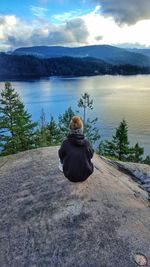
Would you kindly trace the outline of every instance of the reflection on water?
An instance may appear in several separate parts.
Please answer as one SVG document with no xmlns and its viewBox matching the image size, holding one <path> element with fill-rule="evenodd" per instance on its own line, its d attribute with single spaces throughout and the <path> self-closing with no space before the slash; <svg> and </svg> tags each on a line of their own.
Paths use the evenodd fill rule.
<svg viewBox="0 0 150 267">
<path fill-rule="evenodd" d="M 82 93 L 87 92 L 91 95 L 94 101 L 94 109 L 88 112 L 88 114 L 91 118 L 98 117 L 98 126 L 100 129 L 101 136 L 103 139 L 111 137 L 114 132 L 114 130 L 122 119 L 125 118 L 128 123 L 129 131 L 129 139 L 133 145 L 137 140 L 145 149 L 145 154 L 150 154 L 150 75 L 128 76 L 107 76 L 84 77 L 78 78 L 51 78 L 32 81 L 14 82 L 12 84 L 17 91 L 24 102 L 29 112 L 32 113 L 33 120 L 38 120 L 40 115 L 41 110 L 43 107 L 48 120 L 51 114 L 56 118 L 66 110 L 70 105 L 75 111 L 78 110 L 77 103 Z M 4 87 L 4 83 L 1 83 L 0 90 Z"/>
</svg>

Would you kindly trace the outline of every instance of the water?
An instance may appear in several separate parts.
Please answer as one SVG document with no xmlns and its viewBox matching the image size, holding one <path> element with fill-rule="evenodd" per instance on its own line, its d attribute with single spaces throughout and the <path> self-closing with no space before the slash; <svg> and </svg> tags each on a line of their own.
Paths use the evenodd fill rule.
<svg viewBox="0 0 150 267">
<path fill-rule="evenodd" d="M 111 76 L 107 75 L 105 76 L 84 77 L 76 78 L 50 78 L 38 80 L 26 81 L 18 81 L 12 82 L 13 87 L 17 90 L 26 107 L 31 114 L 34 121 L 38 120 L 40 116 L 41 110 L 43 107 L 48 121 L 51 113 L 56 120 L 59 114 L 62 114 L 70 105 L 74 111 L 78 110 L 77 103 L 82 93 L 87 92 L 91 95 L 94 101 L 94 108 L 92 111 L 88 111 L 88 116 L 92 118 L 98 117 L 98 121 L 97 125 L 99 128 L 102 139 L 109 139 L 115 131 L 115 129 L 123 118 L 127 120 L 129 139 L 132 145 L 138 142 L 145 148 L 145 155 L 150 154 L 150 75 L 126 76 Z M 0 90 L 4 87 L 4 83 L 0 82 Z"/>
</svg>

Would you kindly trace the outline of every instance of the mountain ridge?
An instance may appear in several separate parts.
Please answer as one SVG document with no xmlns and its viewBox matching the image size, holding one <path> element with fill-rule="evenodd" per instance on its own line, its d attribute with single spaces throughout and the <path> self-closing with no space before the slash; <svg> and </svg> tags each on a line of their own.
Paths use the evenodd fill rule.
<svg viewBox="0 0 150 267">
<path fill-rule="evenodd" d="M 144 48 L 146 49 L 142 48 L 128 48 L 130 49 L 125 49 L 131 52 L 133 52 L 144 55 L 150 57 L 150 48 Z"/>
<path fill-rule="evenodd" d="M 94 45 L 90 46 L 73 47 L 53 46 L 42 46 L 24 47 L 16 49 L 13 53 L 13 54 L 22 55 L 33 55 L 39 57 L 47 58 L 56 57 L 68 56 L 71 57 L 94 57 L 103 60 L 107 63 L 115 65 L 120 64 L 130 64 L 140 66 L 150 66 L 150 57 L 141 53 L 138 53 L 137 49 L 133 51 L 126 49 L 108 45 Z"/>
</svg>

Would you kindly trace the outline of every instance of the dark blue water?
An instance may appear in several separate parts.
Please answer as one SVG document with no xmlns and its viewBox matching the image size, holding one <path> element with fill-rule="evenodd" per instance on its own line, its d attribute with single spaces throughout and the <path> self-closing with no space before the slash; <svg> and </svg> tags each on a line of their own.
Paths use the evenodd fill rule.
<svg viewBox="0 0 150 267">
<path fill-rule="evenodd" d="M 91 95 L 94 101 L 94 109 L 86 114 L 91 118 L 99 117 L 97 125 L 99 127 L 102 139 L 107 139 L 111 137 L 119 123 L 123 118 L 127 120 L 128 126 L 129 139 L 133 145 L 138 141 L 145 149 L 145 155 L 150 154 L 150 75 L 128 76 L 105 76 L 101 76 L 74 78 L 52 78 L 29 81 L 20 81 L 12 82 L 13 86 L 17 91 L 24 102 L 26 107 L 31 114 L 34 121 L 38 120 L 40 116 L 41 110 L 43 108 L 46 114 L 47 121 L 52 114 L 56 120 L 60 114 L 62 114 L 70 105 L 74 111 L 79 110 L 77 103 L 82 93 L 87 92 Z M 0 90 L 4 87 L 4 83 L 0 82 Z M 80 113 L 82 116 L 82 111 Z"/>
</svg>

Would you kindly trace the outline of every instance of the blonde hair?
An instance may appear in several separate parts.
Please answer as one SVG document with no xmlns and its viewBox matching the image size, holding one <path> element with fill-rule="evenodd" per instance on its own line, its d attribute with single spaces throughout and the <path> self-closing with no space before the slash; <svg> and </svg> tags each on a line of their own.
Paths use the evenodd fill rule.
<svg viewBox="0 0 150 267">
<path fill-rule="evenodd" d="M 74 116 L 71 121 L 69 127 L 71 130 L 81 129 L 82 128 L 83 130 L 83 123 L 80 117 L 78 116 Z"/>
</svg>

